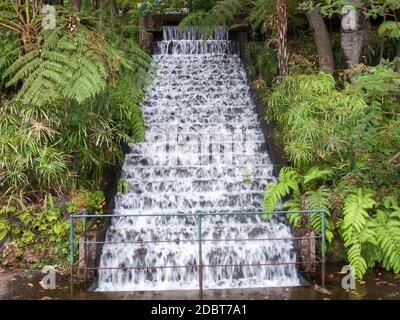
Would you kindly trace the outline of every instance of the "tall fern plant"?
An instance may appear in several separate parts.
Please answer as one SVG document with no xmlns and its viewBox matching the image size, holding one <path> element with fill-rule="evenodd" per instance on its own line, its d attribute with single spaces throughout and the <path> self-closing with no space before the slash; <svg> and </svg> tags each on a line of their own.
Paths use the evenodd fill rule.
<svg viewBox="0 0 400 320">
<path fill-rule="evenodd" d="M 5 70 L 3 74 L 4 83 L 15 93 L 14 97 L 2 103 L 0 107 L 0 188 L 5 196 L 20 191 L 32 193 L 53 191 L 59 193 L 70 192 L 82 185 L 98 189 L 105 165 L 122 160 L 121 142 L 140 141 L 144 135 L 144 126 L 140 105 L 145 86 L 151 81 L 152 61 L 140 48 L 134 40 L 110 28 L 101 32 L 91 29 L 90 24 L 84 25 L 75 17 L 66 17 L 68 25 L 61 24 L 55 30 L 42 30 L 36 35 L 37 39 L 30 44 L 19 47 L 19 54 L 9 58 L 2 65 Z"/>
<path fill-rule="evenodd" d="M 331 209 L 330 190 L 320 184 L 332 175 L 332 171 L 328 169 L 321 169 L 317 167 L 313 167 L 304 174 L 302 174 L 296 169 L 289 167 L 285 167 L 281 169 L 277 182 L 270 183 L 266 186 L 266 190 L 263 203 L 265 212 L 270 212 L 274 210 L 280 202 L 286 200 L 283 204 L 283 208 L 292 211 L 323 209 L 325 213 L 325 236 L 329 243 L 333 238 L 333 227 L 331 221 L 330 207 Z M 292 213 L 287 216 L 290 223 L 295 227 L 304 227 L 311 226 L 320 236 L 322 233 L 322 217 L 321 213 L 317 212 L 306 215 L 299 213 Z M 314 190 L 306 190 L 312 184 L 320 186 Z"/>
<path fill-rule="evenodd" d="M 325 223 L 327 227 L 326 239 L 330 242 L 334 239 L 334 248 L 343 247 L 348 261 L 353 268 L 358 278 L 362 278 L 368 269 L 377 264 L 399 273 L 399 237 L 400 229 L 398 207 L 399 195 L 399 158 L 398 154 L 400 137 L 398 114 L 400 106 L 399 102 L 400 74 L 397 70 L 397 61 L 389 63 L 385 62 L 375 67 L 360 66 L 351 72 L 352 83 L 344 83 L 342 89 L 338 89 L 335 81 L 330 75 L 321 72 L 308 75 L 293 73 L 274 85 L 271 91 L 266 94 L 265 100 L 268 104 L 268 120 L 276 122 L 278 129 L 278 137 L 284 145 L 285 152 L 292 166 L 281 170 L 278 181 L 267 186 L 264 199 L 265 211 L 272 211 L 281 200 L 284 208 L 295 209 L 324 209 L 327 214 Z M 296 227 L 310 226 L 319 233 L 322 220 L 315 216 L 306 221 L 298 215 L 289 215 L 289 221 Z M 330 254 L 336 253 L 331 249 Z"/>
<path fill-rule="evenodd" d="M 342 204 L 342 214 L 338 220 L 333 219 L 331 212 L 336 204 L 332 202 L 338 190 L 332 190 L 320 183 L 332 175 L 332 170 L 312 168 L 302 176 L 298 170 L 288 167 L 281 170 L 278 182 L 274 182 L 267 185 L 264 197 L 264 211 L 269 212 L 275 209 L 279 202 L 284 201 L 283 208 L 290 210 L 324 209 L 325 214 L 326 238 L 329 245 L 332 241 L 335 233 L 339 232 L 346 250 L 348 262 L 352 267 L 356 276 L 361 279 L 368 269 L 377 263 L 381 263 L 387 270 L 400 271 L 400 210 L 395 199 L 389 204 L 381 204 L 379 209 L 373 215 L 373 210 L 378 204 L 373 198 L 374 194 L 369 190 L 360 188 L 347 193 Z M 309 226 L 320 235 L 322 231 L 322 221 L 320 213 L 312 213 L 307 217 L 299 213 L 294 214 L 288 214 L 288 221 L 296 228 Z M 308 185 L 313 183 L 317 185 L 312 186 Z"/>
</svg>

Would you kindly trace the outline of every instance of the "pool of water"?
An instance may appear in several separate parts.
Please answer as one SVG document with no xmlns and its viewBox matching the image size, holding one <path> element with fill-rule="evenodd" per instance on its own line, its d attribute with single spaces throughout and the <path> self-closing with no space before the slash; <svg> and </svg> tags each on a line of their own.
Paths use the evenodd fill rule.
<svg viewBox="0 0 400 320">
<path fill-rule="evenodd" d="M 100 299 L 149 300 L 194 300 L 198 299 L 225 300 L 295 300 L 337 300 L 355 300 L 368 299 L 379 300 L 391 299 L 400 300 L 400 274 L 395 274 L 379 269 L 369 271 L 362 281 L 356 281 L 356 290 L 346 290 L 342 288 L 341 283 L 344 276 L 340 271 L 343 267 L 339 265 L 329 265 L 326 269 L 326 281 L 325 290 L 314 283 L 320 283 L 320 278 L 315 274 L 315 280 L 311 279 L 309 286 L 253 289 L 211 290 L 205 290 L 201 297 L 198 291 L 162 291 L 132 292 L 114 292 L 110 293 L 100 292 L 91 292 L 75 287 L 72 296 L 70 290 L 70 283 L 67 275 L 57 275 L 58 286 L 52 290 L 46 290 L 41 287 L 40 282 L 42 275 L 38 272 L 23 272 L 10 274 L 6 277 L 0 275 L 3 286 L 6 281 L 5 289 L 0 297 L 2 299 L 23 299 L 48 300 L 71 299 L 93 300 Z"/>
</svg>

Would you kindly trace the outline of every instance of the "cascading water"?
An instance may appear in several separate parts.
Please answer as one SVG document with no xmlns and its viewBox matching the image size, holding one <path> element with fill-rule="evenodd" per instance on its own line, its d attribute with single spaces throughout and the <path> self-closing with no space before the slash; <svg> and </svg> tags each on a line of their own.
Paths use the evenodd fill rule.
<svg viewBox="0 0 400 320">
<path fill-rule="evenodd" d="M 117 195 L 115 214 L 107 234 L 101 258 L 100 267 L 99 274 L 98 291 L 198 289 L 198 247 L 197 238 L 198 225 L 195 216 L 168 216 L 167 214 L 180 214 L 246 212 L 260 212 L 262 208 L 262 199 L 266 183 L 274 179 L 273 168 L 266 150 L 266 145 L 250 94 L 244 68 L 239 57 L 237 43 L 228 40 L 228 31 L 221 27 L 207 40 L 192 30 L 181 32 L 175 27 L 164 27 L 164 40 L 155 43 L 154 56 L 158 76 L 147 93 L 142 106 L 146 127 L 146 141 L 131 146 L 131 152 L 127 154 L 123 169 L 124 178 L 133 186 L 129 192 Z M 208 289 L 250 287 L 293 286 L 300 284 L 295 264 L 287 264 L 296 261 L 296 254 L 292 240 L 279 240 L 267 241 L 258 239 L 291 237 L 290 229 L 283 218 L 263 219 L 259 216 L 207 216 L 202 217 L 203 287 Z M 160 217 L 123 217 L 127 214 L 166 214 Z M 175 268 L 153 268 L 157 266 L 178 266 Z M 253 239 L 243 242 L 239 239 Z"/>
</svg>

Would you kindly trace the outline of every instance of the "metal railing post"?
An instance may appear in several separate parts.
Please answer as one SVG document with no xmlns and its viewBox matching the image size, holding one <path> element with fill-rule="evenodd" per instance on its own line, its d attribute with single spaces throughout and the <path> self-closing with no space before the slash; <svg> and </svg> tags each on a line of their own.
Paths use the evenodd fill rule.
<svg viewBox="0 0 400 320">
<path fill-rule="evenodd" d="M 200 213 L 198 216 L 198 257 L 199 261 L 198 262 L 199 282 L 199 293 L 201 299 L 203 292 L 203 271 L 202 252 L 202 216 Z"/>
<path fill-rule="evenodd" d="M 71 214 L 69 218 L 70 226 L 70 232 L 69 236 L 70 248 L 70 288 L 71 296 L 73 295 L 74 283 L 74 228 L 73 217 Z"/>
<path fill-rule="evenodd" d="M 86 290 L 87 284 L 87 243 L 86 224 L 87 220 L 86 215 L 86 210 L 84 210 L 83 213 L 84 215 L 82 219 L 83 219 L 83 227 L 84 237 L 83 242 L 84 240 L 83 246 L 83 250 L 84 260 L 83 264 L 84 270 L 84 287 Z"/>
<path fill-rule="evenodd" d="M 321 258 L 322 256 L 321 269 L 322 279 L 321 283 L 322 287 L 325 287 L 325 211 L 323 208 L 321 213 L 322 219 L 322 232 L 321 239 L 322 243 L 321 244 L 322 251 Z"/>
</svg>

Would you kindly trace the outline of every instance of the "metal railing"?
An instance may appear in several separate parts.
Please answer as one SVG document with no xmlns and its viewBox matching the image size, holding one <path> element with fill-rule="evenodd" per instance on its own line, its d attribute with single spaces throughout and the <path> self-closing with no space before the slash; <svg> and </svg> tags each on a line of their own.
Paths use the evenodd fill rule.
<svg viewBox="0 0 400 320">
<path fill-rule="evenodd" d="M 78 240 L 79 244 L 83 244 L 85 253 L 83 259 L 85 260 L 83 270 L 86 284 L 87 274 L 87 270 L 117 269 L 121 269 L 125 270 L 132 269 L 183 268 L 197 268 L 199 276 L 199 291 L 202 295 L 203 287 L 203 268 L 207 267 L 211 267 L 260 266 L 287 265 L 300 265 L 305 264 L 307 265 L 321 263 L 321 286 L 325 287 L 325 213 L 322 208 L 317 210 L 282 211 L 262 212 L 239 212 L 225 213 L 171 214 L 126 214 L 121 215 L 107 214 L 96 215 L 94 214 L 79 213 L 70 215 L 69 221 L 70 225 L 70 266 L 71 292 L 73 292 L 74 284 L 74 272 L 76 265 L 82 261 L 82 258 L 75 262 L 74 260 L 76 243 L 75 239 L 74 220 L 81 219 L 83 227 L 84 241 Z M 314 232 L 314 236 L 281 238 L 256 238 L 222 239 L 203 239 L 202 234 L 202 222 L 204 217 L 211 216 L 258 216 L 271 215 L 286 216 L 292 214 L 321 214 L 321 230 L 320 234 Z M 209 241 L 217 242 L 240 241 L 274 241 L 289 240 L 293 241 L 298 240 L 314 240 L 321 239 L 321 257 L 315 254 L 313 262 L 310 255 L 308 261 L 285 262 L 250 264 L 242 264 L 238 265 L 232 264 L 215 264 L 213 265 L 203 264 L 203 243 Z M 86 267 L 86 246 L 89 244 L 105 244 L 109 245 L 122 244 L 163 243 L 198 242 L 198 264 L 182 265 L 149 266 L 137 267 Z M 131 217 L 141 218 L 148 217 L 152 218 L 161 217 L 193 217 L 197 222 L 197 239 L 173 240 L 141 241 L 86 241 L 86 227 L 88 219 L 104 219 L 108 218 L 121 219 Z"/>
</svg>

